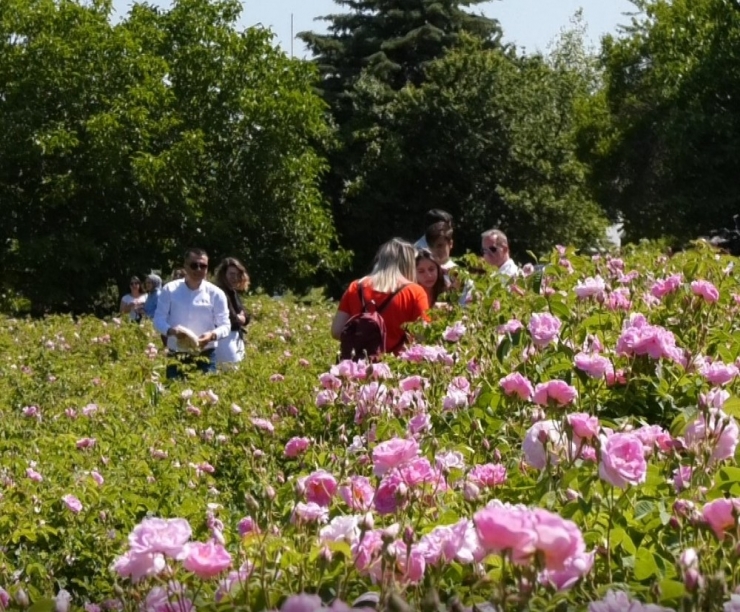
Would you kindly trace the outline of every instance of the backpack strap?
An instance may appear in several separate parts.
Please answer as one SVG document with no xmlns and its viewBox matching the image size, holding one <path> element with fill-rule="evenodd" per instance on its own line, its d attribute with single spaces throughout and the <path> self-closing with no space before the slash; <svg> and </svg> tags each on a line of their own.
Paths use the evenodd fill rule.
<svg viewBox="0 0 740 612">
<path fill-rule="evenodd" d="M 409 283 L 402 285 L 393 292 L 392 292 L 388 298 L 387 298 L 377 307 L 376 312 L 381 313 L 388 306 L 395 296 L 405 288 Z"/>
<path fill-rule="evenodd" d="M 364 289 L 361 283 L 358 282 L 358 289 L 360 300 L 362 311 L 363 313 L 367 312 L 367 306 L 364 295 Z"/>
</svg>

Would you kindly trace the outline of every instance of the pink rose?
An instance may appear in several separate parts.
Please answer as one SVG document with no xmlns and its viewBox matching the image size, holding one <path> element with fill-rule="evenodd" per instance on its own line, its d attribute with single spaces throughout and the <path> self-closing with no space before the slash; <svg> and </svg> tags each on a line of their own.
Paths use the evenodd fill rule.
<svg viewBox="0 0 740 612">
<path fill-rule="evenodd" d="M 605 282 L 601 276 L 597 275 L 596 277 L 588 277 L 581 283 L 579 281 L 574 290 L 578 298 L 583 299 L 593 297 L 597 297 L 604 294 L 605 288 Z"/>
<path fill-rule="evenodd" d="M 547 313 L 536 313 L 531 316 L 528 328 L 532 337 L 534 344 L 541 347 L 545 346 L 557 338 L 562 324 L 558 318 Z"/>
<path fill-rule="evenodd" d="M 305 488 L 305 494 L 308 502 L 313 502 L 321 506 L 328 507 L 337 489 L 337 482 L 333 475 L 323 470 L 317 470 L 311 474 L 302 481 Z"/>
<path fill-rule="evenodd" d="M 545 568 L 552 571 L 564 570 L 568 561 L 577 554 L 585 552 L 585 545 L 581 531 L 575 523 L 545 509 L 536 508 L 532 511 L 535 521 L 535 532 L 537 536 L 536 548 L 544 562 Z"/>
<path fill-rule="evenodd" d="M 692 281 L 690 286 L 693 294 L 701 297 L 708 303 L 714 303 L 718 301 L 719 297 L 719 292 L 715 286 L 710 282 L 703 280 Z"/>
<path fill-rule="evenodd" d="M 340 486 L 338 490 L 340 496 L 349 507 L 354 511 L 363 512 L 369 510 L 372 505 L 373 499 L 375 495 L 375 491 L 368 478 L 361 476 L 351 476 L 348 484 Z"/>
<path fill-rule="evenodd" d="M 76 514 L 82 511 L 83 507 L 79 499 L 73 495 L 67 494 L 62 497 L 62 501 L 69 510 Z"/>
<path fill-rule="evenodd" d="M 403 379 L 399 382 L 399 386 L 402 391 L 421 391 L 429 385 L 428 380 L 423 377 L 418 375 L 413 375 L 415 376 L 410 376 Z"/>
<path fill-rule="evenodd" d="M 110 568 L 120 576 L 126 578 L 130 578 L 135 584 L 144 578 L 157 576 L 163 571 L 166 566 L 164 556 L 160 553 L 138 553 L 134 551 L 128 551 L 116 559 Z"/>
<path fill-rule="evenodd" d="M 238 530 L 239 534 L 243 537 L 249 534 L 254 533 L 260 533 L 259 527 L 252 517 L 247 516 L 242 518 L 238 524 Z"/>
<path fill-rule="evenodd" d="M 296 523 L 311 523 L 309 522 L 325 523 L 328 519 L 328 509 L 313 502 L 306 503 L 298 502 L 295 507 L 291 518 L 291 522 Z"/>
<path fill-rule="evenodd" d="M 250 420 L 255 427 L 271 434 L 274 433 L 274 426 L 269 420 L 261 418 L 253 417 Z"/>
<path fill-rule="evenodd" d="M 545 383 L 539 383 L 535 388 L 533 397 L 533 401 L 538 404 L 545 406 L 552 404 L 563 406 L 570 404 L 578 397 L 578 393 L 575 388 L 560 380 L 552 380 Z"/>
<path fill-rule="evenodd" d="M 708 423 L 704 414 L 700 414 L 697 419 L 688 426 L 685 432 L 685 441 L 688 446 L 698 446 L 707 438 L 713 447 L 711 461 L 718 461 L 733 458 L 740 434 L 740 430 L 734 418 L 727 415 L 722 411 L 711 407 L 708 411 Z"/>
<path fill-rule="evenodd" d="M 724 536 L 724 532 L 730 528 L 734 528 L 737 523 L 737 515 L 740 510 L 740 498 L 734 498 L 730 499 L 724 498 L 718 498 L 706 504 L 703 508 L 702 513 L 703 517 L 718 539 L 722 540 Z"/>
<path fill-rule="evenodd" d="M 497 333 L 502 335 L 507 334 L 513 334 L 520 330 L 524 328 L 523 324 L 519 320 L 515 319 L 511 319 L 504 324 L 497 326 Z"/>
<path fill-rule="evenodd" d="M 602 378 L 608 372 L 613 372 L 613 367 L 611 362 L 608 358 L 596 353 L 590 353 L 580 352 L 574 356 L 574 363 L 577 368 L 583 371 L 589 376 L 593 378 Z"/>
<path fill-rule="evenodd" d="M 372 453 L 375 476 L 382 476 L 390 470 L 417 457 L 419 452 L 419 445 L 414 439 L 408 439 L 394 438 L 376 446 Z"/>
<path fill-rule="evenodd" d="M 548 465 L 557 465 L 565 451 L 568 441 L 564 432 L 560 430 L 557 423 L 552 420 L 544 420 L 536 423 L 527 431 L 523 440 L 522 447 L 525 462 L 534 468 L 542 470 Z"/>
<path fill-rule="evenodd" d="M 445 341 L 452 342 L 458 342 L 462 338 L 466 331 L 466 327 L 462 323 L 458 321 L 452 326 L 446 328 L 442 336 Z"/>
<path fill-rule="evenodd" d="M 573 430 L 573 433 L 580 438 L 588 440 L 598 436 L 600 427 L 598 418 L 584 413 L 573 413 L 566 416 L 569 424 Z"/>
<path fill-rule="evenodd" d="M 498 553 L 510 552 L 514 562 L 523 564 L 528 562 L 536 550 L 538 536 L 536 531 L 535 520 L 531 512 L 525 506 L 514 506 L 493 500 L 491 504 L 475 513 L 473 520 L 481 546 L 487 551 Z"/>
<path fill-rule="evenodd" d="M 130 549 L 136 553 L 161 553 L 173 558 L 179 558 L 185 545 L 193 534 L 189 522 L 182 518 L 166 519 L 153 517 L 145 519 L 136 525 L 128 537 Z"/>
<path fill-rule="evenodd" d="M 593 567 L 595 552 L 587 553 L 584 550 L 565 560 L 563 569 L 559 570 L 544 570 L 538 577 L 538 581 L 542 584 L 550 585 L 559 591 L 564 591 L 571 588 L 585 575 L 590 572 Z"/>
<path fill-rule="evenodd" d="M 723 386 L 733 381 L 738 376 L 739 372 L 738 367 L 733 364 L 725 364 L 720 361 L 715 361 L 710 364 L 705 362 L 700 368 L 700 374 L 711 384 L 715 386 Z"/>
<path fill-rule="evenodd" d="M 534 390 L 532 384 L 528 379 L 517 372 L 513 372 L 500 380 L 499 384 L 506 395 L 510 396 L 515 395 L 525 401 L 529 401 L 534 394 Z"/>
<path fill-rule="evenodd" d="M 683 465 L 673 471 L 673 477 L 671 481 L 676 492 L 679 493 L 690 487 L 693 470 L 692 466 Z"/>
<path fill-rule="evenodd" d="M 280 609 L 280 612 L 316 612 L 324 608 L 321 598 L 316 595 L 302 594 L 290 596 L 283 604 Z"/>
<path fill-rule="evenodd" d="M 682 282 L 682 274 L 675 274 L 667 278 L 656 281 L 651 288 L 651 295 L 656 298 L 661 299 L 667 294 L 675 292 L 680 286 Z"/>
<path fill-rule="evenodd" d="M 293 437 L 286 443 L 284 452 L 286 457 L 295 458 L 304 453 L 310 445 L 310 439 L 303 437 Z"/>
<path fill-rule="evenodd" d="M 476 485 L 484 487 L 494 487 L 503 484 L 506 480 L 506 468 L 500 464 L 488 464 L 475 466 L 468 474 L 468 479 Z"/>
<path fill-rule="evenodd" d="M 673 612 L 672 609 L 652 604 L 646 605 L 642 604 L 639 600 L 631 599 L 628 594 L 622 591 L 617 591 L 609 590 L 603 600 L 590 603 L 588 608 L 588 612 Z"/>
<path fill-rule="evenodd" d="M 627 433 L 616 433 L 602 439 L 601 452 L 601 461 L 599 467 L 599 474 L 602 479 L 614 486 L 624 489 L 630 484 L 634 485 L 644 482 L 646 477 L 647 465 L 644 455 L 643 444 L 637 436 Z"/>
<path fill-rule="evenodd" d="M 202 579 L 208 579 L 216 576 L 229 567 L 230 567 L 232 560 L 230 555 L 220 543 L 211 540 L 205 543 L 197 542 L 192 542 L 186 545 L 184 552 L 185 556 L 182 563 L 184 568 Z"/>
</svg>

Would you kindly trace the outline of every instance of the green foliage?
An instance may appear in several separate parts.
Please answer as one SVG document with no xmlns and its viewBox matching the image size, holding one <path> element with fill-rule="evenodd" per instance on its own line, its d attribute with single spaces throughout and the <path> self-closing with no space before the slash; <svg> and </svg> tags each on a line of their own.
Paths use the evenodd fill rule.
<svg viewBox="0 0 740 612">
<path fill-rule="evenodd" d="M 507 232 L 515 255 L 522 258 L 526 251 L 544 252 L 557 243 L 571 243 L 579 246 L 594 245 L 603 234 L 605 221 L 598 205 L 593 201 L 586 181 L 587 169 L 576 157 L 575 131 L 578 107 L 589 93 L 589 77 L 577 74 L 564 52 L 547 59 L 540 57 L 517 57 L 499 50 L 489 50 L 470 39 L 468 43 L 429 65 L 424 85 L 403 89 L 390 105 L 377 100 L 372 81 L 364 80 L 358 87 L 365 95 L 365 108 L 375 116 L 374 127 L 355 136 L 365 139 L 367 152 L 347 193 L 354 226 L 364 228 L 373 225 L 378 229 L 370 234 L 353 233 L 353 247 L 367 258 L 372 248 L 372 239 L 389 226 L 402 235 L 416 238 L 424 211 L 434 207 L 450 211 L 456 219 L 456 252 L 479 248 L 481 231 L 497 226 Z"/>
<path fill-rule="evenodd" d="M 671 236 L 683 240 L 696 237 L 714 228 L 727 227 L 733 214 L 738 212 L 734 181 L 737 174 L 740 84 L 740 7 L 732 0 L 641 0 L 633 2 L 644 14 L 634 18 L 621 37 L 606 36 L 603 44 L 604 90 L 595 97 L 582 125 L 581 140 L 586 159 L 593 170 L 593 178 L 599 200 L 614 218 L 622 218 L 628 238 Z"/>
<path fill-rule="evenodd" d="M 199 245 L 211 251 L 213 259 L 235 254 L 246 260 L 255 278 L 266 288 L 306 284 L 318 270 L 330 271 L 342 264 L 342 252 L 337 250 L 332 220 L 319 189 L 319 178 L 327 166 L 314 147 L 330 138 L 321 100 L 312 92 L 316 74 L 309 64 L 291 60 L 271 44 L 270 33 L 254 28 L 241 33 L 234 27 L 241 5 L 233 0 L 178 0 L 169 11 L 136 3 L 124 20 L 112 26 L 109 3 L 80 3 L 70 0 L 1 0 L 0 11 L 0 157 L 3 161 L 0 189 L 5 219 L 0 237 L 10 285 L 32 300 L 35 309 L 91 309 L 104 299 L 108 287 L 136 272 L 169 268 L 186 246 Z"/>
<path fill-rule="evenodd" d="M 303 300 L 247 299 L 253 318 L 247 337 L 247 357 L 238 370 L 173 382 L 162 379 L 166 362 L 151 323 L 54 316 L 41 320 L 0 318 L 0 455 L 0 532 L 3 585 L 14 597 L 23 588 L 36 610 L 50 609 L 51 599 L 62 587 L 72 595 L 75 608 L 117 597 L 127 602 L 143 600 L 159 582 L 150 578 L 137 585 L 116 576 L 109 566 L 125 550 L 129 531 L 146 516 L 183 517 L 193 526 L 193 540 L 206 541 L 213 518 L 223 522 L 222 534 L 237 569 L 246 560 L 256 568 L 248 580 L 220 604 L 214 603 L 217 579 L 200 581 L 169 558 L 176 579 L 197 596 L 197 609 L 278 609 L 288 595 L 304 591 L 349 601 L 371 589 L 380 594 L 382 610 L 396 609 L 401 596 L 412 609 L 423 609 L 428 598 L 439 601 L 434 610 L 455 609 L 456 598 L 465 605 L 489 601 L 504 609 L 515 606 L 546 610 L 583 609 L 611 588 L 628 589 L 636 598 L 677 609 L 719 610 L 737 584 L 736 525 L 722 542 L 700 521 L 700 506 L 725 495 L 740 497 L 740 471 L 731 460 L 712 461 L 714 436 L 670 448 L 646 444 L 647 469 L 642 481 L 623 490 L 608 485 L 600 475 L 600 440 L 590 441 L 597 463 L 571 451 L 558 451 L 542 470 L 528 465 L 522 442 L 536 408 L 560 424 L 571 411 L 599 417 L 602 435 L 647 423 L 671 425 L 672 436 L 682 435 L 699 414 L 699 395 L 711 389 L 699 366 L 618 353 L 614 348 L 630 313 L 644 312 L 651 324 L 666 326 L 689 356 L 731 363 L 740 357 L 740 278 L 709 250 L 698 250 L 667 259 L 653 249 L 635 248 L 621 260 L 579 258 L 572 251 L 551 253 L 544 271 L 505 286 L 495 278 L 476 278 L 472 304 L 433 309 L 431 324 L 417 327 L 447 360 L 387 358 L 390 376 L 361 369 L 356 381 L 337 368 L 338 396 L 318 406 L 318 392 L 333 388 L 329 371 L 337 351 L 327 332 L 335 307 L 314 291 Z M 495 552 L 478 564 L 456 560 L 426 567 L 424 583 L 407 584 L 402 571 L 375 582 L 355 567 L 353 548 L 344 540 L 319 544 L 319 526 L 291 521 L 294 506 L 305 499 L 300 478 L 322 468 L 343 484 L 350 476 L 365 475 L 377 486 L 371 463 L 376 444 L 407 433 L 411 419 L 427 413 L 432 429 L 417 434 L 422 458 L 429 461 L 454 450 L 466 464 L 444 470 L 445 487 L 416 487 L 395 513 L 372 512 L 377 530 L 396 524 L 416 544 L 434 528 L 469 518 L 493 499 L 547 509 L 577 524 L 595 566 L 571 589 L 559 591 L 537 580 L 540 558 L 519 565 Z M 572 406 L 539 405 L 504 394 L 499 380 L 514 371 L 537 383 L 558 379 L 577 387 L 578 395 Z M 575 354 L 597 340 L 623 379 L 593 378 L 573 366 Z M 534 312 L 557 314 L 562 324 L 558 340 L 535 349 L 528 325 Z M 472 467 L 495 462 L 507 469 L 505 482 L 463 495 Z M 702 591 L 687 590 L 678 557 L 689 546 L 699 552 L 698 568 L 707 581 Z M 657 268 L 661 276 L 681 272 L 685 282 L 658 303 L 647 297 Z M 577 298 L 575 284 L 599 274 L 606 281 L 602 298 Z M 718 303 L 706 303 L 690 290 L 690 281 L 711 280 L 719 289 Z M 445 408 L 450 387 L 465 379 L 472 385 L 463 407 Z M 310 438 L 309 448 L 296 458 L 286 456 L 285 443 L 296 435 Z M 724 387 L 731 396 L 722 408 L 731 416 L 740 413 L 737 377 Z M 670 482 L 679 466 L 695 468 L 687 488 L 678 492 Z M 358 514 L 335 494 L 329 508 L 332 518 Z M 246 514 L 255 520 L 260 532 L 240 537 L 237 524 Z M 401 381 L 415 375 L 423 386 L 416 397 L 403 394 Z M 467 330 L 456 344 L 442 339 L 452 323 L 463 323 Z M 78 496 L 84 508 L 76 514 L 61 503 L 66 494 Z M 614 307 L 611 297 L 629 288 L 631 306 Z M 497 327 L 516 318 L 524 328 L 505 334 Z M 90 448 L 76 447 L 84 437 L 96 439 Z M 632 270 L 641 274 L 630 282 L 619 280 Z M 40 482 L 29 477 L 29 467 L 43 476 Z M 93 469 L 105 478 L 99 485 L 93 477 Z"/>
</svg>

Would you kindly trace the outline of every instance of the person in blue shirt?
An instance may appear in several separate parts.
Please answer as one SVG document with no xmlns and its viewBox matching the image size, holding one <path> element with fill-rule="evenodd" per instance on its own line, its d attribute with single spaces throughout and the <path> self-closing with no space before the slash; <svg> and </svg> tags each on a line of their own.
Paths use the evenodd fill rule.
<svg viewBox="0 0 740 612">
<path fill-rule="evenodd" d="M 147 295 L 143 308 L 144 314 L 148 318 L 153 319 L 155 314 L 162 285 L 162 281 L 161 277 L 153 273 L 146 276 L 144 284 Z"/>
</svg>

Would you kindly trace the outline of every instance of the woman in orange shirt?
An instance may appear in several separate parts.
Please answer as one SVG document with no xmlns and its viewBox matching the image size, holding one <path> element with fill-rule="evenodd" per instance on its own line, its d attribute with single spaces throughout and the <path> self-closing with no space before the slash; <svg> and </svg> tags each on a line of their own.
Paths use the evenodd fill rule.
<svg viewBox="0 0 740 612">
<path fill-rule="evenodd" d="M 403 324 L 416 321 L 420 319 L 428 320 L 427 312 L 429 305 L 426 291 L 416 283 L 416 271 L 415 250 L 411 243 L 395 238 L 379 247 L 372 271 L 368 276 L 352 282 L 340 300 L 339 306 L 332 323 L 331 332 L 333 338 L 340 340 L 344 329 L 350 318 L 363 312 L 363 300 L 368 311 L 372 312 L 380 308 L 378 313 L 385 323 L 386 334 L 384 352 L 398 353 L 403 347 L 407 339 Z"/>
</svg>

